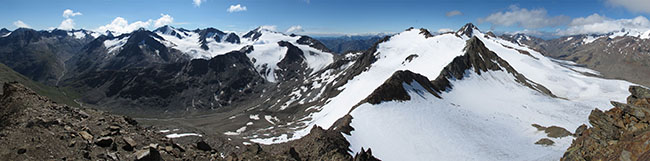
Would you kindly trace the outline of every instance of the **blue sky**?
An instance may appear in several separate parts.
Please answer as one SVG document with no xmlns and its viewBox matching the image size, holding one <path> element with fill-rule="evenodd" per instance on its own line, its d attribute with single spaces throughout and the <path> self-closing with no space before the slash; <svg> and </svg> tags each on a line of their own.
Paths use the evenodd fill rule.
<svg viewBox="0 0 650 161">
<path fill-rule="evenodd" d="M 190 29 L 210 27 L 214 27 L 222 30 L 243 32 L 264 25 L 274 26 L 279 31 L 284 31 L 293 26 L 301 26 L 295 31 L 309 34 L 398 32 L 410 27 L 421 27 L 436 31 L 440 29 L 456 29 L 470 21 L 483 30 L 491 30 L 503 32 L 557 33 L 576 26 L 575 20 L 597 14 L 593 23 L 618 23 L 625 27 L 624 23 L 616 20 L 630 20 L 641 16 L 645 18 L 650 11 L 650 1 L 644 0 L 233 0 L 25 0 L 4 0 L 0 10 L 0 27 L 14 29 L 21 25 L 18 21 L 32 28 L 39 29 L 48 29 L 62 26 L 61 22 L 69 18 L 73 25 L 69 27 L 95 30 L 110 23 L 119 16 L 130 23 L 141 21 L 149 30 L 155 27 L 154 23 L 164 14 L 174 19 L 164 24 Z M 64 16 L 63 12 L 68 9 L 81 14 Z M 239 11 L 228 12 L 229 7 L 239 5 Z M 459 15 L 447 16 L 451 11 L 458 11 Z M 644 23 L 633 27 L 646 27 Z"/>
</svg>

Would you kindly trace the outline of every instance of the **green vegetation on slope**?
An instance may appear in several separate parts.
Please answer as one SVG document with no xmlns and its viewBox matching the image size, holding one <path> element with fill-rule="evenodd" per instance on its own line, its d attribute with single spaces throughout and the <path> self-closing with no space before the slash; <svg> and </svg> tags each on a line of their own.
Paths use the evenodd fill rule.
<svg viewBox="0 0 650 161">
<path fill-rule="evenodd" d="M 4 64 L 0 63 L 0 84 L 2 84 L 6 82 L 13 82 L 15 81 L 21 83 L 37 92 L 39 94 L 47 97 L 51 99 L 56 102 L 73 106 L 78 107 L 79 105 L 73 100 L 79 95 L 71 90 L 65 89 L 60 89 L 53 87 L 47 86 L 40 83 L 34 81 L 16 72 Z M 0 92 L 2 91 L 2 86 L 0 85 Z"/>
</svg>

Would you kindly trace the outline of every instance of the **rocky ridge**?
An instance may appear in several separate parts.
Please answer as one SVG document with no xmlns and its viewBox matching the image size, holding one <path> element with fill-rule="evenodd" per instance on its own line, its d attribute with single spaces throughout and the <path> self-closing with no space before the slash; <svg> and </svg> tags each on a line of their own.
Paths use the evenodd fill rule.
<svg viewBox="0 0 650 161">
<path fill-rule="evenodd" d="M 71 107 L 66 105 L 59 105 L 40 95 L 19 83 L 4 83 L 3 93 L 0 97 L 0 144 L 7 145 L 0 149 L 0 158 L 15 160 L 375 160 L 370 149 L 354 156 L 349 154 L 349 144 L 343 136 L 340 130 L 324 129 L 314 126 L 308 136 L 301 139 L 282 144 L 266 145 L 253 144 L 242 148 L 236 148 L 218 138 L 209 137 L 189 139 L 170 139 L 157 132 L 154 127 L 143 127 L 136 121 L 129 117 L 110 114 L 92 109 Z"/>
<path fill-rule="evenodd" d="M 650 123 L 650 90 L 639 86 L 631 86 L 629 90 L 631 94 L 627 99 L 627 103 L 612 102 L 613 108 L 604 112 L 598 109 L 594 109 L 589 116 L 589 121 L 592 126 L 588 128 L 584 125 L 574 133 L 577 137 L 565 153 L 562 159 L 564 161 L 608 160 L 650 160 L 650 145 L 646 144 L 650 141 L 650 129 L 647 127 Z"/>
</svg>

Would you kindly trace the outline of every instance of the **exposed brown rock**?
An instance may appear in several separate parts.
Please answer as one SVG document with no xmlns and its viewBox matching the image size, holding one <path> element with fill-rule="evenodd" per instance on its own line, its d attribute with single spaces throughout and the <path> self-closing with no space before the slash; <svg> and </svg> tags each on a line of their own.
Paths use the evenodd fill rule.
<svg viewBox="0 0 650 161">
<path fill-rule="evenodd" d="M 550 126 L 544 130 L 548 137 L 554 138 L 558 138 L 565 137 L 571 135 L 572 135 L 569 131 L 561 127 L 555 126 Z"/>
<path fill-rule="evenodd" d="M 580 132 L 576 132 L 577 137 L 565 153 L 562 160 L 572 161 L 575 160 L 646 160 L 650 159 L 650 145 L 646 144 L 650 139 L 650 129 L 647 128 L 650 122 L 650 118 L 645 116 L 650 116 L 650 104 L 648 104 L 650 90 L 637 86 L 633 86 L 629 88 L 632 95 L 628 97 L 626 105 L 625 103 L 611 102 L 616 107 L 604 112 L 598 109 L 593 110 L 589 117 L 589 122 L 594 127 L 588 128 Z"/>
<path fill-rule="evenodd" d="M 554 144 L 554 141 L 551 140 L 547 138 L 543 138 L 534 143 L 536 144 L 546 146 L 550 146 Z"/>
</svg>

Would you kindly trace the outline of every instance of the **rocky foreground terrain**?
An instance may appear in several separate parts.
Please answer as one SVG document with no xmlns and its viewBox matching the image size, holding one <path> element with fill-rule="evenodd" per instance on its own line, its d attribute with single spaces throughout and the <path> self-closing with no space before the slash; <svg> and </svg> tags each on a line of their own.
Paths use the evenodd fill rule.
<svg viewBox="0 0 650 161">
<path fill-rule="evenodd" d="M 564 155 L 562 161 L 610 160 L 633 161 L 635 160 L 642 161 L 650 160 L 650 129 L 647 127 L 650 122 L 650 90 L 637 86 L 631 86 L 629 90 L 631 94 L 627 99 L 627 103 L 612 102 L 613 108 L 604 112 L 598 109 L 593 110 L 589 117 L 589 121 L 592 127 L 588 128 L 584 125 L 576 130 L 576 134 L 577 138 Z"/>
<path fill-rule="evenodd" d="M 341 133 L 351 129 L 348 124 L 351 118 L 347 117 L 338 122 L 336 130 L 313 127 L 309 135 L 301 139 L 286 143 L 269 146 L 262 146 L 258 144 L 249 145 L 245 147 L 233 146 L 229 142 L 216 138 L 187 137 L 170 139 L 156 132 L 153 127 L 144 127 L 134 120 L 125 116 L 114 115 L 92 109 L 79 108 L 58 104 L 45 97 L 39 95 L 20 83 L 4 83 L 2 95 L 0 95 L 0 146 L 0 160 L 376 160 L 369 149 L 353 156 L 350 155 L 349 144 Z"/>
</svg>

